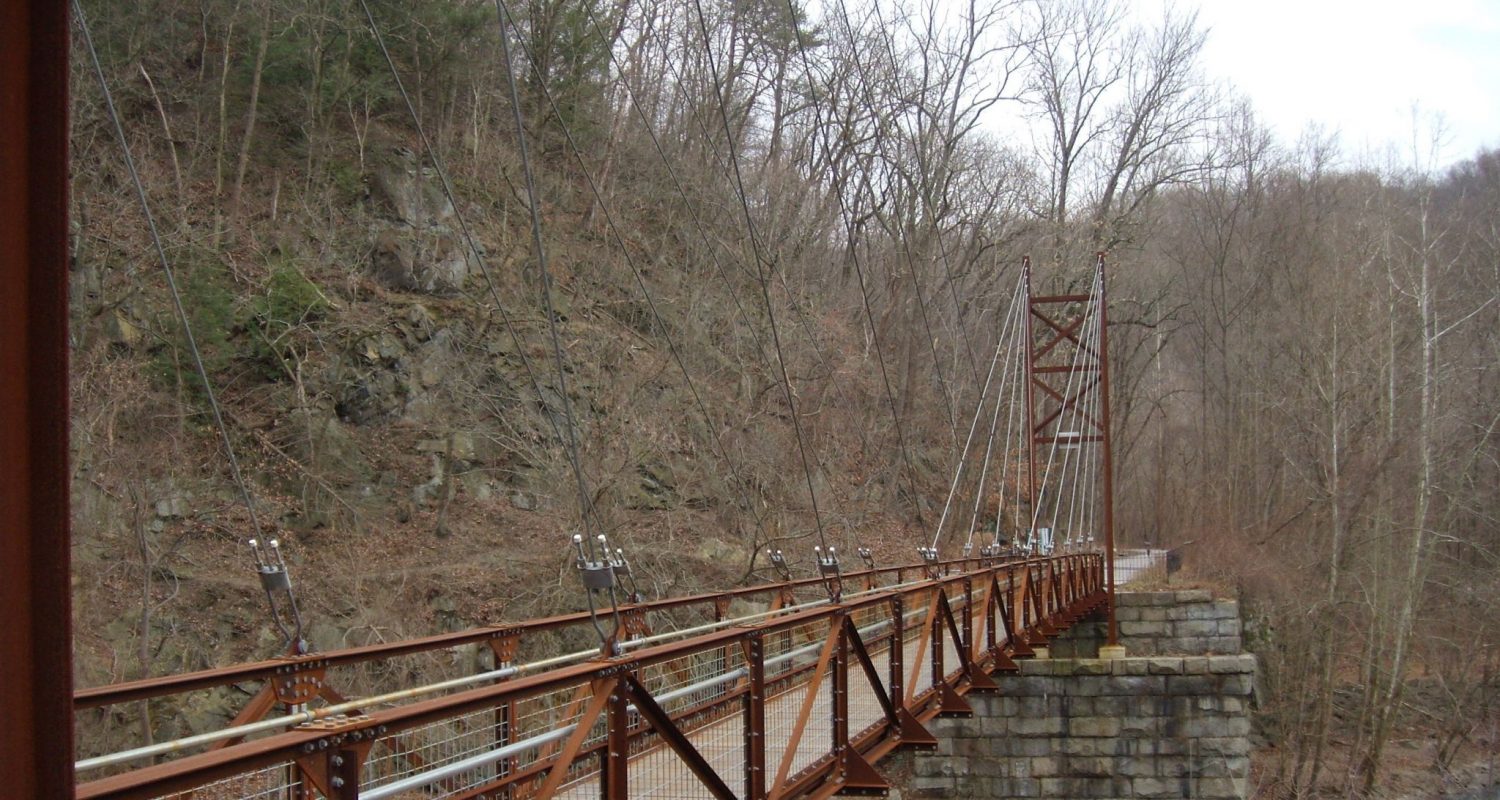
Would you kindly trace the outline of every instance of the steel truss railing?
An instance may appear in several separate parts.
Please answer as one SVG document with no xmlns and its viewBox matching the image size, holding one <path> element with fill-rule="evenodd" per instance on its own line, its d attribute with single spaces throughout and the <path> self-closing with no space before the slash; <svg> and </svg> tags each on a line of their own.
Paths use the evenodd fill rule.
<svg viewBox="0 0 1500 800">
<path fill-rule="evenodd" d="M 822 587 L 821 577 L 653 603 L 622 610 L 636 619 L 626 630 L 648 632 L 649 613 L 705 605 L 722 620 L 734 598 L 767 597 L 773 612 L 693 636 L 534 674 L 501 678 L 484 686 L 402 705 L 316 720 L 280 733 L 94 780 L 78 787 L 78 798 L 342 798 L 361 797 L 546 798 L 557 797 L 784 798 L 887 788 L 874 763 L 898 747 L 936 745 L 922 723 L 939 714 L 969 714 L 965 693 L 995 688 L 991 673 L 1005 670 L 1107 600 L 1103 555 L 1085 553 L 1023 560 L 971 560 L 854 573 L 843 577 L 852 588 L 841 603 L 797 604 L 796 592 Z M 79 708 L 259 679 L 270 687 L 250 705 L 265 710 L 288 699 L 306 703 L 327 687 L 327 668 L 474 642 L 490 643 L 501 660 L 512 664 L 526 634 L 588 624 L 586 615 L 569 615 L 525 623 L 89 690 L 78 694 Z"/>
</svg>

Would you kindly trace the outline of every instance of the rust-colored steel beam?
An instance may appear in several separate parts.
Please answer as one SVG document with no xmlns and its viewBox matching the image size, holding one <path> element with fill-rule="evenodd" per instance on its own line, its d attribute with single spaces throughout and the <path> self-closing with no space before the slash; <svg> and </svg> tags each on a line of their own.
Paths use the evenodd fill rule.
<svg viewBox="0 0 1500 800">
<path fill-rule="evenodd" d="M 1107 641 L 1110 646 L 1118 645 L 1118 626 L 1116 616 L 1115 555 L 1113 469 L 1111 434 L 1112 425 L 1111 416 L 1108 345 L 1107 282 L 1105 254 L 1100 252 L 1096 259 L 1097 280 L 1099 287 L 1099 352 L 1102 437 L 1102 488 L 1103 518 L 1105 541 L 1105 589 L 1108 595 L 1107 626 Z"/>
<path fill-rule="evenodd" d="M 69 45 L 67 3 L 61 2 L 0 2 L 0 227 L 0 605 L 7 619 L 0 627 L 0 660 L 5 666 L 0 688 L 0 767 L 7 798 L 66 797 L 73 786 L 69 571 L 68 370 L 68 105 Z"/>
</svg>

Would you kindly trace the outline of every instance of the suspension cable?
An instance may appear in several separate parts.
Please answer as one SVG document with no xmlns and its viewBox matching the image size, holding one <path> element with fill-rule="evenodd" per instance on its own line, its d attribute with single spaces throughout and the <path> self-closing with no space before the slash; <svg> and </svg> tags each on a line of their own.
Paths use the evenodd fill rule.
<svg viewBox="0 0 1500 800">
<path fill-rule="evenodd" d="M 1010 446 L 1020 440 L 1017 435 L 1025 432 L 1017 429 L 1016 421 L 1022 412 L 1021 392 L 1023 383 L 1028 380 L 1025 359 L 1029 358 L 1029 343 L 1024 341 L 1025 319 L 1018 318 L 1016 324 L 1016 362 L 1014 368 L 1016 378 L 1013 382 L 1005 435 L 1003 439 L 1005 450 L 997 486 L 997 496 L 1004 504 L 1006 484 L 1012 462 Z M 997 509 L 993 544 L 998 548 L 1000 541 L 1001 511 Z M 1016 478 L 1016 497 L 1013 518 L 1019 522 L 1020 492 L 1019 473 Z M 1019 284 L 1016 293 L 1021 294 L 1025 291 Z M 1024 282 L 1024 274 L 1018 278 L 1018 284 Z"/>
<path fill-rule="evenodd" d="M 999 343 L 996 348 L 984 383 L 977 401 L 966 439 L 955 460 L 955 467 L 953 476 L 941 515 L 930 546 L 935 549 L 948 516 L 961 479 L 964 473 L 968 455 L 981 415 L 989 396 L 989 392 L 1002 352 L 1003 343 Z M 1017 305 L 1013 301 L 1012 312 L 1007 313 L 1007 321 Z"/>
<path fill-rule="evenodd" d="M 945 243 L 938 225 L 934 222 L 932 229 L 938 245 L 939 260 L 954 303 L 955 319 L 976 382 L 980 373 L 972 340 L 962 317 L 962 305 L 959 301 Z M 881 38 L 893 63 L 896 59 L 893 42 L 880 12 L 879 0 L 873 0 L 872 7 L 877 23 L 877 29 L 881 31 Z M 855 57 L 855 65 L 866 100 L 873 100 L 874 92 L 863 63 Z M 837 4 L 851 45 L 854 40 L 853 26 L 844 0 L 838 0 Z M 909 248 L 903 247 L 902 251 L 915 274 L 915 268 Z M 877 141 L 883 143 L 886 138 L 877 134 Z M 927 335 L 931 338 L 930 328 Z M 912 136 L 916 140 L 922 137 Z M 920 303 L 920 287 L 918 290 Z"/>
<path fill-rule="evenodd" d="M 996 394 L 995 408 L 990 425 L 984 457 L 981 463 L 981 470 L 978 478 L 965 549 L 972 547 L 974 532 L 978 524 L 981 507 L 985 497 L 985 486 L 996 440 L 1001 408 L 1006 405 L 1004 401 L 1008 381 L 1012 386 L 1011 395 L 1013 404 L 1014 386 L 1019 382 L 1010 380 L 1016 375 L 1012 365 L 1012 360 L 1018 360 L 1019 348 L 1019 336 L 1013 336 L 1016 327 L 1013 320 L 1019 321 L 1019 315 L 1008 314 L 1002 325 L 999 337 L 1002 343 L 1007 340 L 1007 336 L 1011 336 L 1006 352 L 1004 367 L 1001 372 L 1001 382 Z M 1019 296 L 1019 276 L 1016 291 L 1012 296 L 1011 309 L 1018 307 L 1014 297 Z"/>
<path fill-rule="evenodd" d="M 758 331 L 752 323 L 727 270 L 718 256 L 718 249 L 711 240 L 696 205 L 689 196 L 684 184 L 666 153 L 647 114 L 639 102 L 635 92 L 624 79 L 625 68 L 612 48 L 608 48 L 609 57 L 616 70 L 622 75 L 621 84 L 632 109 L 640 119 L 645 131 L 683 203 L 685 209 L 703 241 L 710 260 L 728 292 L 740 318 L 744 323 L 753 340 L 761 360 L 769 364 L 770 360 Z M 608 44 L 608 39 L 593 10 L 588 4 L 584 4 L 583 9 L 587 19 L 601 43 Z M 529 52 L 529 48 L 518 37 L 518 43 Z"/>
<path fill-rule="evenodd" d="M 264 534 L 251 493 L 242 473 L 215 390 L 209 376 L 177 283 L 175 273 L 165 252 L 162 240 L 125 133 L 81 4 L 78 0 L 72 0 L 73 9 L 118 142 L 122 150 L 124 160 L 148 228 L 151 240 L 166 279 L 173 305 L 180 322 L 197 375 L 202 382 L 215 425 L 225 452 L 232 476 L 249 516 L 252 529 L 258 539 Z"/>
<path fill-rule="evenodd" d="M 747 226 L 763 300 L 766 306 L 783 392 L 793 424 L 821 547 L 827 552 L 828 544 L 821 513 L 819 509 L 808 450 L 803 433 L 780 340 L 777 322 L 764 266 L 768 263 L 763 253 L 747 197 L 734 138 L 727 114 L 726 105 L 716 59 L 713 53 L 701 0 L 693 0 L 717 99 L 735 185 Z"/>
<path fill-rule="evenodd" d="M 386 62 L 426 150 L 432 159 L 446 198 L 452 206 L 462 234 L 480 269 L 490 295 L 520 357 L 538 402 L 545 403 L 545 394 L 512 319 L 501 301 L 493 277 L 464 217 L 439 153 L 428 136 L 366 0 L 359 0 L 373 36 Z M 543 413 L 555 435 L 564 443 L 579 495 L 581 520 L 586 532 L 592 534 L 591 521 L 601 530 L 603 525 L 593 504 L 586 477 L 579 459 L 573 429 L 573 418 L 565 380 L 551 299 L 550 284 L 541 247 L 539 221 L 528 162 L 526 176 L 533 220 L 533 235 L 543 273 L 543 284 L 549 323 L 552 329 L 554 348 L 565 414 L 564 427 L 559 426 L 553 414 Z M 516 105 L 517 126 L 520 131 L 519 105 Z M 520 140 L 520 149 L 525 153 L 524 134 Z"/>
<path fill-rule="evenodd" d="M 579 166 L 581 172 L 604 216 L 608 227 L 619 248 L 680 372 L 697 408 L 704 418 L 706 428 L 723 457 L 735 480 L 734 488 L 739 492 L 742 502 L 750 512 L 763 540 L 767 535 L 762 516 L 744 491 L 746 483 L 722 439 L 704 400 L 690 373 L 640 269 L 631 254 L 608 203 L 583 158 L 582 151 L 567 124 L 561 122 L 561 130 Z M 515 20 L 504 0 L 495 0 L 502 39 L 508 39 L 511 31 L 517 31 Z M 517 43 L 540 80 L 536 58 L 527 45 L 517 35 Z M 552 112 L 562 119 L 561 111 L 550 91 L 542 82 L 541 91 Z"/>
<path fill-rule="evenodd" d="M 905 469 L 914 509 L 919 521 L 922 515 L 914 468 L 906 442 L 905 425 L 901 417 L 880 340 L 879 327 L 876 322 L 864 269 L 858 250 L 857 243 L 853 241 L 854 223 L 843 192 L 848 186 L 848 175 L 841 176 L 830 160 L 830 172 L 835 183 L 833 193 L 836 199 L 841 221 L 850 235 L 849 258 L 856 275 L 864 314 L 869 328 L 884 391 L 892 416 L 896 438 Z M 819 99 L 802 40 L 795 7 L 789 4 L 790 19 L 804 64 L 814 117 L 814 130 L 823 130 L 823 121 Z M 868 171 L 861 174 L 861 189 L 870 191 Z M 951 398 L 945 393 L 945 398 L 949 403 L 951 419 Z"/>
</svg>

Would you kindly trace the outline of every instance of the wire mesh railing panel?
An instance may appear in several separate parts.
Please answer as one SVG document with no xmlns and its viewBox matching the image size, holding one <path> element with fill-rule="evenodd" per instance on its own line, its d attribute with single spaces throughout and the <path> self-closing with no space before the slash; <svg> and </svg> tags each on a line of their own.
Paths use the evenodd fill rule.
<svg viewBox="0 0 1500 800">
<path fill-rule="evenodd" d="M 374 787 L 454 763 L 499 747 L 500 727 L 495 710 L 486 709 L 430 724 L 376 742 L 362 768 L 362 786 Z M 478 786 L 493 778 L 496 773 L 495 765 L 483 765 L 445 780 L 444 788 Z"/>
<path fill-rule="evenodd" d="M 903 630 L 903 661 L 906 673 L 903 677 L 909 689 L 914 695 L 923 693 L 932 687 L 931 643 L 930 636 L 923 634 L 927 622 L 926 597 L 919 598 L 921 605 L 907 616 Z M 915 680 L 910 679 L 915 674 Z"/>
<path fill-rule="evenodd" d="M 817 692 L 795 753 L 792 759 L 789 775 L 796 775 L 832 751 L 833 735 L 833 676 L 829 672 L 818 685 Z"/>
<path fill-rule="evenodd" d="M 765 674 L 768 681 L 779 679 L 791 673 L 808 669 L 816 665 L 830 630 L 830 622 L 826 619 L 817 619 L 785 629 L 768 633 L 763 637 L 764 647 Z"/>
<path fill-rule="evenodd" d="M 955 642 L 946 627 L 942 633 L 943 660 L 942 664 L 945 678 L 950 678 L 962 672 L 963 663 L 959 651 L 960 644 Z"/>
<path fill-rule="evenodd" d="M 736 688 L 741 679 L 748 676 L 743 648 L 736 642 L 695 652 L 643 667 L 640 671 L 639 680 L 667 714 L 673 716 L 688 711 L 715 705 Z"/>
<path fill-rule="evenodd" d="M 638 755 L 633 755 L 628 766 L 630 793 L 632 798 L 660 798 L 664 800 L 694 800 L 714 796 L 678 753 L 654 736 L 648 739 L 649 748 Z M 719 718 L 688 732 L 687 737 L 693 746 L 724 783 L 737 792 L 742 791 L 745 759 L 744 742 L 744 718 L 743 714 Z"/>
<path fill-rule="evenodd" d="M 1116 585 L 1121 586 L 1135 582 L 1144 582 L 1165 577 L 1167 565 L 1167 551 L 1158 549 L 1117 550 L 1114 560 L 1114 574 Z"/>
<path fill-rule="evenodd" d="M 288 762 L 263 768 L 204 784 L 193 789 L 161 796 L 157 800 L 248 800 L 293 800 L 302 796 L 302 785 L 299 772 L 293 763 Z"/>
<path fill-rule="evenodd" d="M 884 712 L 875 690 L 861 666 L 852 662 L 849 667 L 848 731 L 852 739 L 884 719 Z M 870 659 L 881 682 L 881 687 L 888 690 L 887 683 L 890 665 L 890 650 L 887 639 L 868 646 L 871 650 Z"/>
<path fill-rule="evenodd" d="M 583 775 L 565 784 L 554 796 L 563 800 L 598 800 L 601 796 L 600 777 L 596 770 L 591 774 Z"/>
</svg>

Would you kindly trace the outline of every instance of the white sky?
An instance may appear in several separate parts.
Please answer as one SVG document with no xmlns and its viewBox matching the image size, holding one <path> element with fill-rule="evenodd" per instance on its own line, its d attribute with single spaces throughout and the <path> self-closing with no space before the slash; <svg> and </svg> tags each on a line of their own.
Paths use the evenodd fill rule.
<svg viewBox="0 0 1500 800">
<path fill-rule="evenodd" d="M 1471 158 L 1481 146 L 1500 147 L 1500 0 L 1177 0 L 1178 9 L 1200 7 L 1200 24 L 1211 29 L 1203 57 L 1208 74 L 1228 81 L 1250 99 L 1261 118 L 1289 145 L 1314 124 L 1336 133 L 1345 153 L 1354 158 L 1382 158 L 1391 148 L 1402 163 L 1413 164 L 1413 103 L 1429 131 L 1432 115 L 1440 115 L 1447 133 L 1433 167 Z M 1159 18 L 1162 0 L 1132 0 L 1142 18 Z"/>
</svg>

